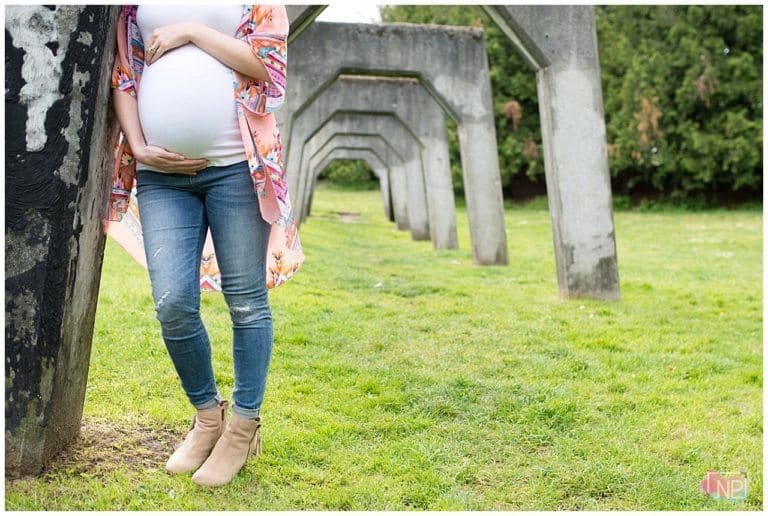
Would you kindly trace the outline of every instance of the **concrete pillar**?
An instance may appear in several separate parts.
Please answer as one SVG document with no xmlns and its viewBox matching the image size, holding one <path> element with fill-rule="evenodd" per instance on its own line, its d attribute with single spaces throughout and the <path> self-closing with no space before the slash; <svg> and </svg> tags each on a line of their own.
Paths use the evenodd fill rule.
<svg viewBox="0 0 768 516">
<path fill-rule="evenodd" d="M 310 191 L 314 192 L 318 175 L 333 161 L 339 159 L 356 160 L 362 160 L 367 164 L 379 180 L 385 217 L 389 220 L 394 220 L 391 208 L 391 197 L 389 183 L 389 169 L 375 152 L 369 148 L 351 146 L 341 138 L 333 138 L 333 148 L 321 156 L 316 155 L 311 158 L 309 167 L 313 185 Z M 311 213 L 312 197 L 311 195 L 308 205 L 308 213 Z"/>
<path fill-rule="evenodd" d="M 422 145 L 421 149 L 431 241 L 436 249 L 453 249 L 458 247 L 456 231 L 455 207 L 444 114 L 442 108 L 417 80 L 385 77 L 363 77 L 342 75 L 318 96 L 295 120 L 293 134 L 294 141 L 304 141 L 316 130 L 316 126 L 337 110 L 393 115 L 401 121 L 415 136 Z M 299 146 L 291 146 L 294 162 L 301 159 Z M 299 192 L 305 184 L 299 179 Z"/>
<path fill-rule="evenodd" d="M 343 136 L 357 140 L 355 147 L 370 149 L 388 167 L 389 175 L 390 202 L 392 207 L 390 220 L 396 223 L 397 229 L 405 231 L 409 229 L 408 216 L 406 173 L 403 160 L 392 148 L 390 144 L 379 135 L 362 134 Z M 310 213 L 316 179 L 314 177 L 308 194 L 307 211 L 307 217 Z M 318 172 L 323 169 L 319 167 Z"/>
<path fill-rule="evenodd" d="M 610 179 L 607 156 L 604 115 L 594 14 L 592 6 L 485 6 L 486 10 L 517 46 L 523 56 L 536 71 L 548 198 L 553 230 L 553 238 L 560 295 L 564 297 L 586 297 L 616 301 L 620 298 Z"/>
<path fill-rule="evenodd" d="M 341 105 L 345 111 L 361 111 L 381 114 L 392 113 L 410 129 L 422 144 L 422 158 L 431 238 L 435 248 L 457 248 L 454 200 L 443 111 L 417 80 L 374 77 L 341 76 L 329 87 L 297 118 L 293 133 L 298 141 L 305 140 L 317 124 Z M 299 153 L 294 145 L 293 153 Z M 303 185 L 300 181 L 300 191 Z"/>
<path fill-rule="evenodd" d="M 345 148 L 370 149 L 390 171 L 387 180 L 390 192 L 390 198 L 393 204 L 393 208 L 391 220 L 403 222 L 398 224 L 398 229 L 405 230 L 409 229 L 408 220 L 407 189 L 406 172 L 403 159 L 381 135 L 359 134 L 334 134 L 309 157 L 308 173 L 312 182 L 309 194 L 311 199 L 316 182 L 315 178 L 322 169 L 316 167 L 319 159 L 331 149 L 339 147 Z"/>
<path fill-rule="evenodd" d="M 321 123 L 318 130 L 307 140 L 299 169 L 299 176 L 305 184 L 309 185 L 309 158 L 324 146 L 336 134 L 361 134 L 380 135 L 402 159 L 405 172 L 405 180 L 407 187 L 407 205 L 409 229 L 414 240 L 426 240 L 430 238 L 428 214 L 419 143 L 402 123 L 394 117 L 387 115 L 338 112 Z M 309 187 L 299 188 L 301 199 L 305 204 L 309 198 Z M 306 211 L 302 214 L 306 217 Z"/>
<path fill-rule="evenodd" d="M 379 25 L 315 22 L 293 41 L 288 51 L 294 56 L 292 63 L 294 72 L 288 84 L 287 105 L 277 114 L 281 128 L 288 141 L 287 166 L 295 167 L 292 127 L 294 123 L 325 89 L 329 88 L 340 74 L 411 76 L 417 78 L 449 115 L 458 122 L 462 148 L 466 193 L 474 262 L 478 264 L 506 264 L 508 260 L 494 121 L 487 60 L 481 29 L 394 24 Z M 289 179 L 289 188 L 298 189 L 299 176 Z"/>
<path fill-rule="evenodd" d="M 5 465 L 7 477 L 38 473 L 54 455 L 76 438 L 80 430 L 105 238 L 101 221 L 106 213 L 113 161 L 112 144 L 117 134 L 116 120 L 110 110 L 110 83 L 118 6 L 25 6 L 6 6 L 6 341 Z"/>
<path fill-rule="evenodd" d="M 312 190 L 314 192 L 317 179 L 320 173 L 330 165 L 334 160 L 361 160 L 367 163 L 380 182 L 385 218 L 391 222 L 395 221 L 394 214 L 392 207 L 392 195 L 389 180 L 389 169 L 375 152 L 368 148 L 336 147 L 325 155 L 315 168 L 318 172 L 314 176 L 314 184 Z M 310 215 L 314 196 L 310 196 L 308 207 Z"/>
</svg>

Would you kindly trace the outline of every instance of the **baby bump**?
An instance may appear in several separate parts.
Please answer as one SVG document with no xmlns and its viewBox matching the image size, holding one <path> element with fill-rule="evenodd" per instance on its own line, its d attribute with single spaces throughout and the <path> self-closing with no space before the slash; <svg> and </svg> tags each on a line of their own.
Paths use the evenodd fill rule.
<svg viewBox="0 0 768 516">
<path fill-rule="evenodd" d="M 236 115 L 231 70 L 197 47 L 190 44 L 170 51 L 153 64 L 145 66 L 140 85 L 138 97 L 139 118 L 147 143 L 180 153 L 189 158 L 208 158 L 213 160 L 243 154 L 243 146 Z"/>
</svg>

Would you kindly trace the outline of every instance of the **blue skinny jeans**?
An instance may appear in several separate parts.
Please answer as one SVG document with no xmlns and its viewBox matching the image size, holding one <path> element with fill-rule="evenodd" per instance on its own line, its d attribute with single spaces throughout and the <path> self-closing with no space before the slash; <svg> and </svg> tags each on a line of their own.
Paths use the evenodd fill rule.
<svg viewBox="0 0 768 516">
<path fill-rule="evenodd" d="M 231 317 L 233 332 L 233 357 L 235 378 L 232 410 L 245 418 L 258 417 L 265 392 L 267 375 L 273 344 L 273 325 L 266 284 L 265 264 L 270 224 L 263 220 L 246 161 L 224 166 L 209 166 L 193 176 L 141 170 L 137 171 L 137 194 L 146 255 L 156 313 L 164 342 L 189 401 L 197 409 L 213 408 L 221 398 L 212 369 L 210 341 L 200 315 L 200 260 L 207 231 L 210 227 L 221 277 L 222 289 Z"/>
</svg>

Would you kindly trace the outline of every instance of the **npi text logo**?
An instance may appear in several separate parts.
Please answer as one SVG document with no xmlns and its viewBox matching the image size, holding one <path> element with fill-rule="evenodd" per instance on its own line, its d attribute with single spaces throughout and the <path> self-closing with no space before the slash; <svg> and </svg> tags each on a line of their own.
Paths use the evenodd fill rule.
<svg viewBox="0 0 768 516">
<path fill-rule="evenodd" d="M 744 500 L 747 496 L 747 486 L 748 482 L 746 469 L 736 472 L 720 472 L 713 470 L 709 470 L 700 484 L 702 490 L 709 496 L 716 499 L 737 500 Z"/>
</svg>

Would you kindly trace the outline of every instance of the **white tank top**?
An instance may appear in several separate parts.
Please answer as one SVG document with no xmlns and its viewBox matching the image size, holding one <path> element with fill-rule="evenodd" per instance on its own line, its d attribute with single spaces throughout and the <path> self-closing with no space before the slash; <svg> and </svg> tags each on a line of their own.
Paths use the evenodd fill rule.
<svg viewBox="0 0 768 516">
<path fill-rule="evenodd" d="M 211 166 L 230 165 L 247 159 L 237 119 L 234 96 L 234 77 L 232 69 L 190 42 L 166 52 L 153 64 L 144 66 L 138 94 L 139 118 L 147 143 L 180 153 L 189 158 L 208 158 Z M 184 21 L 198 21 L 233 38 L 242 19 L 243 7 L 238 5 L 200 5 L 168 6 L 143 4 L 138 7 L 137 22 L 147 53 L 147 43 L 154 29 L 169 24 Z M 137 161 L 137 169 L 153 168 Z"/>
</svg>

